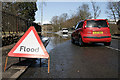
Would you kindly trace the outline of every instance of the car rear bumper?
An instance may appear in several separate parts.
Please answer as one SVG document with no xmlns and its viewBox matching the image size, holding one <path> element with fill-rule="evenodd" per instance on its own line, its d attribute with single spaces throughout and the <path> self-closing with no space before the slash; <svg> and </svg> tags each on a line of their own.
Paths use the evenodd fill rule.
<svg viewBox="0 0 120 80">
<path fill-rule="evenodd" d="M 63 34 L 67 34 L 69 32 L 67 31 L 62 31 Z"/>
<path fill-rule="evenodd" d="M 85 43 L 98 42 L 102 42 L 100 43 L 105 42 L 111 42 L 111 36 L 102 36 L 98 37 L 94 36 L 83 36 L 82 41 L 83 39 L 84 44 Z"/>
</svg>

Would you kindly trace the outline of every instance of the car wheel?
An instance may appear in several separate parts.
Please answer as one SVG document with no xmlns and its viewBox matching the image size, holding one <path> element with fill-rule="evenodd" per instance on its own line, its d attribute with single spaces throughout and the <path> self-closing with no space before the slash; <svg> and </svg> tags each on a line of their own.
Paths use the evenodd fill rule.
<svg viewBox="0 0 120 80">
<path fill-rule="evenodd" d="M 110 46 L 111 42 L 107 42 L 103 44 L 106 46 Z"/>
<path fill-rule="evenodd" d="M 74 45 L 75 41 L 71 36 L 71 41 Z"/>
<path fill-rule="evenodd" d="M 84 44 L 84 42 L 83 42 L 81 37 L 80 36 L 78 42 L 79 46 L 83 46 Z"/>
</svg>

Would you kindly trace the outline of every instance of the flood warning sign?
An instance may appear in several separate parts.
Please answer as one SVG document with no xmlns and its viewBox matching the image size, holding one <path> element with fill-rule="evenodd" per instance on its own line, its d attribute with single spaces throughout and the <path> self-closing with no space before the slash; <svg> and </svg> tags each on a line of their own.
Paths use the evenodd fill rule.
<svg viewBox="0 0 120 80">
<path fill-rule="evenodd" d="M 44 53 L 38 41 L 33 32 L 33 30 L 31 30 L 31 31 L 21 43 L 16 49 L 13 53 L 21 53 L 34 54 L 39 54 L 44 55 Z"/>
<path fill-rule="evenodd" d="M 41 40 L 40 39 L 40 38 L 35 29 L 33 26 L 31 26 L 22 37 L 16 44 L 13 48 L 8 54 L 8 56 L 20 57 L 24 57 L 37 58 L 48 58 L 49 56 Z"/>
</svg>

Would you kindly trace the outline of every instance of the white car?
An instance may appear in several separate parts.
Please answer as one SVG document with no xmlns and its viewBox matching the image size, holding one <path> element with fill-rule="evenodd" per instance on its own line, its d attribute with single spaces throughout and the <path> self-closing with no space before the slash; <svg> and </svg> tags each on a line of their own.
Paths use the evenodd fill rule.
<svg viewBox="0 0 120 80">
<path fill-rule="evenodd" d="M 68 33 L 68 29 L 66 28 L 62 28 L 62 32 L 63 34 L 67 34 Z"/>
</svg>

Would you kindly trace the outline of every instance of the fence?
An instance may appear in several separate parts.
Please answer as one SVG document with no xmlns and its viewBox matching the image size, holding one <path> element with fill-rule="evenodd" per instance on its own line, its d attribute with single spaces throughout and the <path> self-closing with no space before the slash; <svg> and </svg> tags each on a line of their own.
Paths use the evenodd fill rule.
<svg viewBox="0 0 120 80">
<path fill-rule="evenodd" d="M 16 32 L 16 33 L 20 32 L 24 32 L 30 27 L 28 26 L 33 26 L 31 25 L 35 26 L 35 27 L 39 33 L 40 31 L 41 33 L 41 26 L 40 26 L 35 23 L 33 23 L 33 22 L 22 18 L 16 15 L 15 15 L 2 11 L 2 30 L 6 32 Z"/>
<path fill-rule="evenodd" d="M 41 26 L 33 22 L 22 18 L 16 15 L 15 15 L 2 11 L 2 46 L 9 45 L 9 44 L 16 43 L 23 34 L 20 34 L 26 31 L 30 26 L 34 26 L 38 32 L 41 32 Z M 42 35 L 40 34 L 39 34 L 40 36 Z"/>
<path fill-rule="evenodd" d="M 110 31 L 112 35 L 116 34 L 120 34 L 120 30 L 118 30 L 118 26 L 120 26 L 120 25 L 114 24 L 109 24 L 110 28 Z"/>
<path fill-rule="evenodd" d="M 3 12 L 2 10 L 2 30 L 6 32 L 10 32 L 8 31 L 12 32 L 16 32 L 16 33 L 25 31 L 26 29 L 26 25 L 25 20 L 19 17 L 12 14 L 10 14 L 6 12 Z"/>
</svg>

